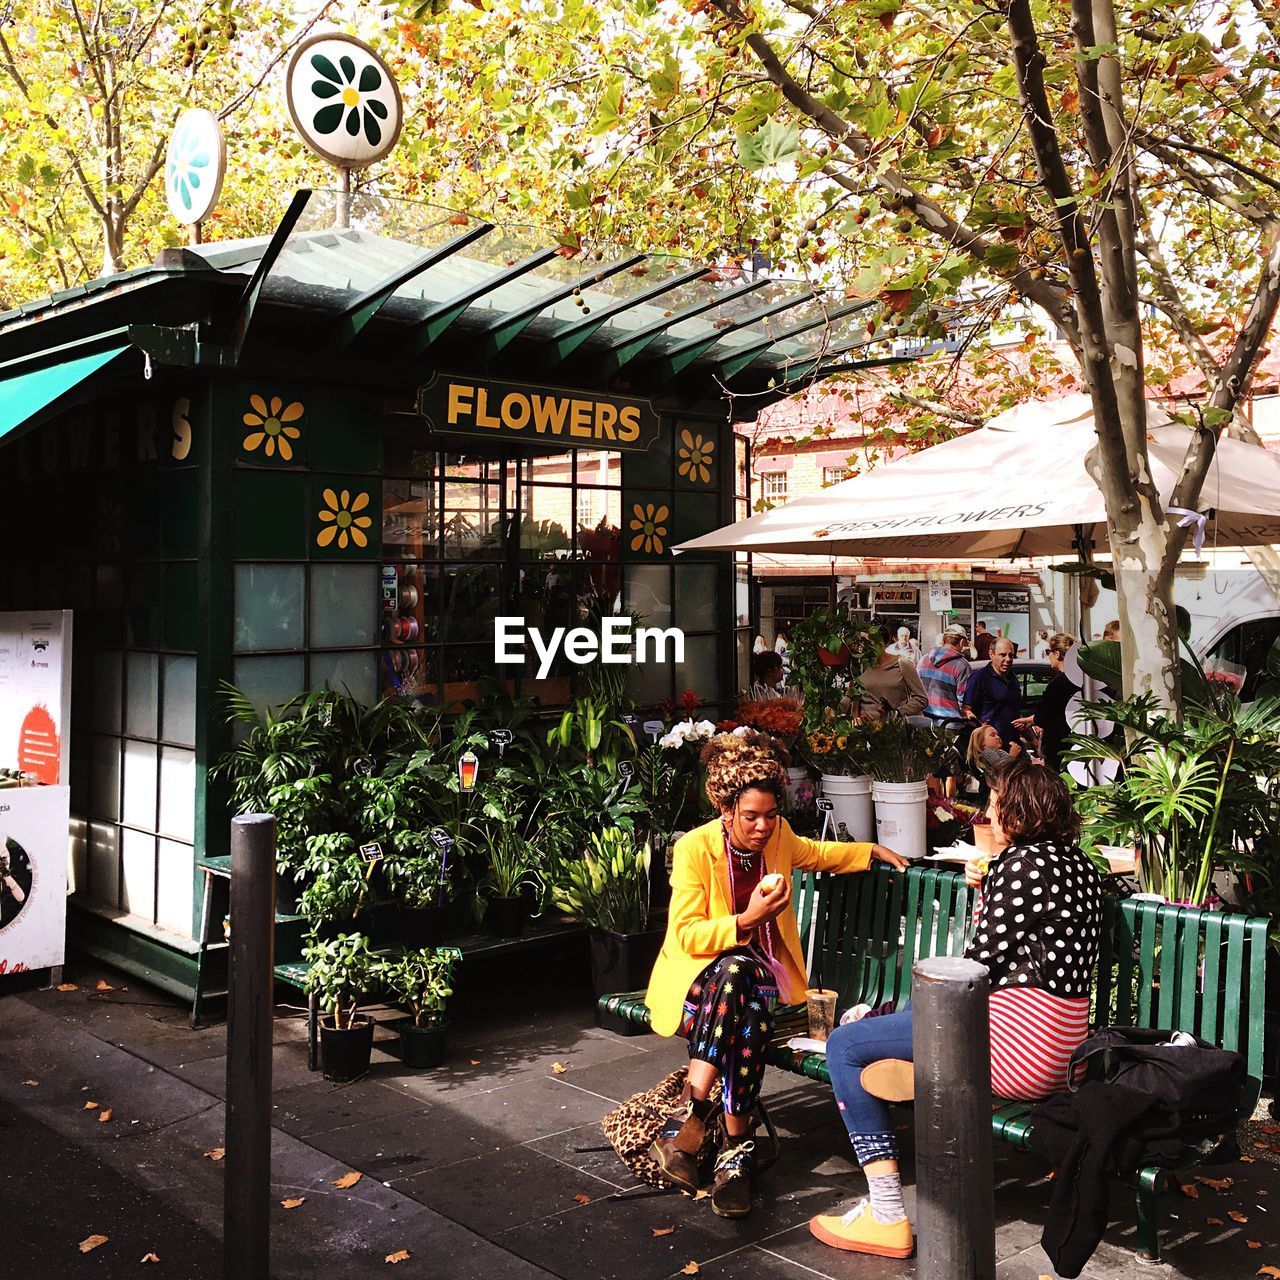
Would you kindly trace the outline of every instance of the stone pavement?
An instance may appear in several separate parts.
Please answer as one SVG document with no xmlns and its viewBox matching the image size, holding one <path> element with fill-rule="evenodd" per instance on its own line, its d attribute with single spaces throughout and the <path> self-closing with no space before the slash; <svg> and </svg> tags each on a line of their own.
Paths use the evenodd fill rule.
<svg viewBox="0 0 1280 1280">
<path fill-rule="evenodd" d="M 380 1029 L 370 1076 L 350 1086 L 333 1086 L 306 1068 L 305 1021 L 300 1011 L 279 1005 L 275 1022 L 273 1200 L 303 1198 L 295 1209 L 273 1208 L 272 1274 L 280 1280 L 315 1276 L 562 1277 L 566 1280 L 660 1280 L 696 1263 L 703 1278 L 890 1280 L 915 1276 L 915 1264 L 835 1253 L 809 1237 L 806 1220 L 863 1193 L 827 1088 L 771 1070 L 765 1096 L 783 1139 L 782 1158 L 761 1181 L 755 1214 L 738 1223 L 717 1219 L 705 1202 L 636 1185 L 605 1144 L 598 1121 L 614 1104 L 683 1062 L 683 1047 L 652 1037 L 620 1038 L 592 1027 L 584 957 L 576 953 L 511 979 L 499 971 L 471 974 L 455 1005 L 448 1063 L 434 1072 L 406 1071 L 394 1055 L 394 1035 Z M 220 1023 L 191 1032 L 183 1006 L 138 982 L 86 962 L 65 971 L 76 992 L 38 992 L 0 999 L 0 1175 L 6 1242 L 0 1254 L 2 1280 L 132 1276 L 147 1252 L 161 1259 L 142 1275 L 199 1280 L 220 1276 L 222 1165 L 202 1154 L 222 1145 L 226 1029 Z M 1274 1138 L 1256 1127 L 1246 1141 L 1255 1158 L 1204 1172 L 1234 1180 L 1224 1191 L 1198 1183 L 1196 1196 L 1168 1200 L 1163 1267 L 1142 1267 L 1132 1258 L 1133 1201 L 1116 1185 L 1111 1228 L 1085 1274 L 1088 1280 L 1246 1277 L 1280 1261 L 1280 1234 L 1271 1223 L 1271 1197 L 1280 1205 Z M 1054 1275 L 1037 1243 L 1050 1186 L 1034 1159 L 996 1145 L 997 1280 L 1037 1280 Z M 91 1233 L 109 1236 L 106 1244 L 83 1256 L 76 1245 Z M 350 1169 L 365 1176 L 347 1191 L 332 1185 Z M 402 1248 L 411 1258 L 390 1272 L 383 1258 Z M 908 1127 L 905 1178 L 913 1182 Z"/>
</svg>

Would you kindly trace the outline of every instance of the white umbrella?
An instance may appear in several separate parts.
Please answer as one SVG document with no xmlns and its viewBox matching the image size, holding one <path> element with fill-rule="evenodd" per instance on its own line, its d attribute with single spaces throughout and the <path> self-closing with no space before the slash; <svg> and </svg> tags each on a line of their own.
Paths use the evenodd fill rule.
<svg viewBox="0 0 1280 1280">
<path fill-rule="evenodd" d="M 1074 395 L 1055 400 L 1022 404 L 1001 414 L 981 429 L 905 457 L 811 495 L 676 546 L 675 551 L 732 550 L 824 555 L 959 559 L 1054 556 L 1073 552 L 1078 528 L 1104 546 L 1106 523 L 1103 495 L 1086 468 L 1086 457 L 1097 442 L 1089 397 Z M 1204 526 L 1208 545 L 1245 546 L 1280 543 L 1280 455 L 1225 437 L 1220 442 L 1199 502 L 1200 511 L 1213 513 Z M 1148 408 L 1150 468 L 1166 503 L 1179 475 L 1193 433 L 1153 405 Z"/>
</svg>

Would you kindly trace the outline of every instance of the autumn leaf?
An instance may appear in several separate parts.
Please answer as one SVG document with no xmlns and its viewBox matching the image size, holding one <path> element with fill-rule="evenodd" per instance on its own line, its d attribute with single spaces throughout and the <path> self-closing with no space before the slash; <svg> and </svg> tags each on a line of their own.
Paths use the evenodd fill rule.
<svg viewBox="0 0 1280 1280">
<path fill-rule="evenodd" d="M 879 295 L 887 310 L 895 314 L 902 314 L 911 308 L 915 290 L 909 289 L 891 289 L 882 291 Z"/>
<path fill-rule="evenodd" d="M 1211 1217 L 1206 1220 L 1208 1226 L 1220 1226 L 1224 1225 L 1223 1219 L 1215 1217 Z"/>
<path fill-rule="evenodd" d="M 1191 1184 L 1180 1184 L 1179 1189 L 1182 1194 L 1188 1198 L 1199 1199 L 1199 1188 Z"/>
<path fill-rule="evenodd" d="M 470 1060 L 470 1065 L 477 1066 L 481 1065 L 481 1060 L 475 1059 Z"/>
<path fill-rule="evenodd" d="M 448 221 L 450 225 L 459 226 L 466 226 L 469 220 L 468 216 L 464 213 L 459 212 L 452 215 Z"/>
<path fill-rule="evenodd" d="M 1250 1239 L 1246 1239 L 1245 1243 L 1248 1248 L 1252 1250 L 1262 1249 L 1262 1242 L 1260 1241 Z"/>
<path fill-rule="evenodd" d="M 26 1086 L 35 1087 L 39 1085 L 39 1081 L 34 1079 L 26 1079 L 21 1083 Z"/>
<path fill-rule="evenodd" d="M 1234 1183 L 1234 1179 L 1227 1177 L 1217 1179 L 1202 1175 L 1197 1175 L 1194 1181 L 1218 1191 L 1224 1191 L 1230 1188 Z"/>
<path fill-rule="evenodd" d="M 652 1228 L 652 1237 L 663 1237 L 674 1233 L 675 1229 L 674 1225 Z"/>
<path fill-rule="evenodd" d="M 77 984 L 71 983 L 64 983 L 57 986 L 56 990 L 60 992 L 71 992 L 76 991 L 79 989 Z"/>
<path fill-rule="evenodd" d="M 390 1264 L 398 1264 L 409 1259 L 411 1255 L 407 1249 L 401 1249 L 385 1256 L 384 1262 Z"/>
<path fill-rule="evenodd" d="M 695 1261 L 691 1261 L 682 1268 L 682 1274 L 691 1275 L 698 1274 L 700 1270 L 699 1264 Z"/>
<path fill-rule="evenodd" d="M 1254 1163 L 1256 1158 L 1247 1155 L 1242 1155 L 1239 1160 L 1243 1163 Z M 1260 1144 L 1254 1144 L 1257 1145 L 1262 1145 Z"/>
<path fill-rule="evenodd" d="M 87 1110 L 94 1110 L 99 1109 L 100 1104 L 98 1102 L 90 1100 L 86 1100 L 82 1109 Z"/>
<path fill-rule="evenodd" d="M 578 1194 L 573 1197 L 576 1202 L 582 1205 L 589 1204 L 590 1202 L 590 1196 L 583 1194 Z"/>
<path fill-rule="evenodd" d="M 1273 1278 L 1273 1280 L 1280 1280 L 1280 1268 L 1273 1265 L 1265 1265 L 1258 1269 L 1256 1274 Z"/>
<path fill-rule="evenodd" d="M 159 1263 L 160 1261 L 159 1257 L 153 1252 L 149 1252 L 140 1259 L 140 1263 L 144 1264 L 149 1263 Z"/>
<path fill-rule="evenodd" d="M 79 1250 L 83 1253 L 87 1253 L 95 1249 L 108 1242 L 109 1237 L 101 1234 L 92 1234 L 79 1243 Z"/>
<path fill-rule="evenodd" d="M 116 990 L 116 988 L 102 979 L 99 979 L 96 983 L 95 990 L 99 992 L 110 992 Z"/>
<path fill-rule="evenodd" d="M 295 1209 L 305 1202 L 306 1197 L 295 1197 L 282 1200 L 280 1203 L 283 1208 L 287 1210 Z"/>
<path fill-rule="evenodd" d="M 1237 1210 L 1228 1211 L 1227 1216 L 1237 1223 L 1242 1224 L 1247 1223 L 1249 1219 L 1245 1214 Z"/>
<path fill-rule="evenodd" d="M 362 1179 L 363 1173 L 356 1171 L 351 1171 L 331 1183 L 333 1186 L 339 1189 L 348 1189 L 358 1183 Z"/>
<path fill-rule="evenodd" d="M 215 1161 L 221 1161 L 225 1155 L 225 1148 L 221 1147 L 217 1147 L 203 1152 L 203 1157 Z"/>
<path fill-rule="evenodd" d="M 552 1068 L 552 1069 L 555 1074 L 563 1074 L 567 1072 L 568 1068 L 563 1064 L 559 1062 L 554 1062 Z"/>
<path fill-rule="evenodd" d="M 109 1122 L 112 1118 L 113 1112 L 113 1108 L 106 1108 L 101 1111 L 98 1117 L 99 1123 Z"/>
</svg>

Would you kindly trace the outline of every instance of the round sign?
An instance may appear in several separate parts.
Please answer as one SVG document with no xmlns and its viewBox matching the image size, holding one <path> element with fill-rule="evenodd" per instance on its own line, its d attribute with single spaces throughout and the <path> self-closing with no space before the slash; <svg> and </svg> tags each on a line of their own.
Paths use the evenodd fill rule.
<svg viewBox="0 0 1280 1280">
<path fill-rule="evenodd" d="M 185 225 L 193 225 L 208 216 L 218 200 L 226 170 L 226 146 L 220 123 L 212 112 L 202 109 L 188 109 L 179 116 L 170 138 L 165 167 L 165 190 L 169 211 L 176 220 Z"/>
<path fill-rule="evenodd" d="M 402 104 L 398 85 L 388 65 L 370 46 L 351 36 L 328 32 L 308 38 L 294 52 L 286 73 L 286 100 L 293 123 L 307 146 L 329 162 L 344 168 L 363 168 L 388 155 L 398 139 L 402 122 Z"/>
<path fill-rule="evenodd" d="M 1078 688 L 1082 688 L 1085 681 L 1085 675 L 1079 663 L 1080 642 L 1075 642 L 1063 657 L 1063 673 L 1070 682 Z"/>
</svg>

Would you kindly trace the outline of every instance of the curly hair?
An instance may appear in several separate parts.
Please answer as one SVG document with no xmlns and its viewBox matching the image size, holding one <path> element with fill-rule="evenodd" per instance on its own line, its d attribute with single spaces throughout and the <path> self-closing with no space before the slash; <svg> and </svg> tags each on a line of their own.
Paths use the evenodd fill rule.
<svg viewBox="0 0 1280 1280">
<path fill-rule="evenodd" d="M 1053 838 L 1074 842 L 1079 837 L 1080 821 L 1068 789 L 1059 775 L 1052 770 L 1017 757 L 993 771 L 988 780 L 994 795 L 1001 827 L 1011 840 L 1028 842 L 1040 839 Z"/>
<path fill-rule="evenodd" d="M 718 809 L 733 808 L 745 790 L 756 789 L 771 793 L 780 803 L 788 781 L 786 769 L 790 762 L 789 751 L 776 739 L 752 729 L 744 733 L 720 733 L 708 740 L 701 753 L 700 760 L 706 771 L 706 789 L 708 797 Z"/>
</svg>

